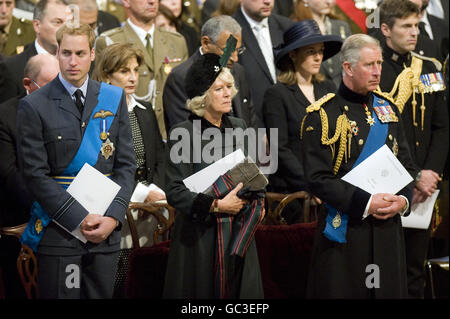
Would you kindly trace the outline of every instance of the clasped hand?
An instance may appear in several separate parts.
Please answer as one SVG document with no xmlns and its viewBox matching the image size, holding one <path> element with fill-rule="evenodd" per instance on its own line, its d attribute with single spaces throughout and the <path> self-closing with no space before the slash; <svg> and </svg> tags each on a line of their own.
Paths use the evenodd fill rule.
<svg viewBox="0 0 450 319">
<path fill-rule="evenodd" d="M 81 224 L 80 226 L 81 232 L 85 237 L 89 241 L 93 243 L 97 244 L 105 240 L 112 232 L 116 227 L 116 221 L 113 217 L 103 216 L 96 214 L 88 214 Z"/>
<path fill-rule="evenodd" d="M 371 214 L 374 218 L 378 219 L 385 220 L 394 216 L 405 208 L 406 204 L 406 200 L 403 197 L 387 193 L 379 193 L 373 195 L 369 209 L 369 214 Z"/>
</svg>

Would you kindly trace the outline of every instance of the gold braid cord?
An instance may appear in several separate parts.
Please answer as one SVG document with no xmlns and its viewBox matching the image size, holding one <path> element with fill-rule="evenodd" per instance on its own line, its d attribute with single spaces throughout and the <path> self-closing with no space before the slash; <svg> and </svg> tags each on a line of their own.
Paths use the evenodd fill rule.
<svg viewBox="0 0 450 319">
<path fill-rule="evenodd" d="M 321 106 L 335 96 L 335 94 L 331 93 L 328 94 L 309 106 L 306 110 L 308 114 L 315 111 L 319 111 L 321 122 L 322 135 L 321 136 L 321 143 L 324 145 L 330 146 L 332 153 L 332 158 L 336 157 L 335 156 L 335 152 L 334 145 L 339 139 L 339 147 L 338 152 L 333 170 L 333 173 L 336 175 L 342 163 L 343 158 L 347 159 L 347 136 L 351 129 L 349 121 L 346 115 L 342 114 L 337 118 L 336 125 L 336 130 L 332 138 L 328 138 L 329 128 L 328 121 L 328 117 L 325 111 Z M 301 130 L 301 137 L 302 137 L 304 122 L 307 116 L 307 115 L 302 119 Z"/>
<path fill-rule="evenodd" d="M 425 85 L 420 81 L 420 77 L 422 70 L 423 61 L 413 55 L 410 67 L 405 67 L 403 71 L 398 76 L 391 91 L 385 96 L 390 98 L 398 108 L 400 113 L 402 114 L 405 105 L 411 96 L 412 94 L 412 102 L 411 100 L 413 119 L 413 125 L 417 127 L 416 116 L 416 109 L 417 105 L 416 96 L 416 91 L 421 94 L 422 100 L 422 105 L 420 106 L 421 112 L 422 129 L 423 131 L 424 114 L 425 110 L 424 99 Z"/>
</svg>

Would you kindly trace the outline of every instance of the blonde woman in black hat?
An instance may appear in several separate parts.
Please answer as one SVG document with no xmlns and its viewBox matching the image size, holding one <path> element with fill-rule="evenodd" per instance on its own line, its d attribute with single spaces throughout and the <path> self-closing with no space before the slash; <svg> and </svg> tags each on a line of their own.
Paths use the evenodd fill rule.
<svg viewBox="0 0 450 319">
<path fill-rule="evenodd" d="M 220 232 L 223 225 L 218 222 L 221 217 L 229 218 L 229 224 L 247 203 L 236 195 L 242 187 L 242 182 L 237 185 L 224 197 L 218 200 L 208 195 L 191 191 L 184 185 L 183 180 L 211 164 L 211 158 L 219 159 L 240 147 L 231 136 L 233 129 L 246 129 L 244 120 L 226 115 L 231 109 L 231 100 L 237 92 L 232 74 L 228 68 L 219 66 L 219 56 L 212 54 L 203 54 L 190 68 L 186 77 L 185 87 L 188 97 L 187 106 L 192 112 L 189 119 L 172 127 L 168 137 L 168 152 L 166 178 L 168 203 L 177 209 L 165 280 L 163 298 L 263 298 L 263 292 L 256 247 L 254 239 L 250 242 L 244 257 L 232 256 L 228 253 L 223 254 L 222 247 L 224 240 Z M 217 148 L 210 148 L 215 141 Z"/>
<path fill-rule="evenodd" d="M 335 91 L 335 86 L 331 81 L 327 81 L 319 71 L 322 62 L 339 52 L 342 43 L 339 37 L 331 35 L 322 35 L 318 26 L 314 20 L 305 20 L 294 25 L 284 33 L 284 44 L 275 49 L 275 61 L 281 72 L 278 78 L 279 82 L 266 91 L 263 104 L 263 116 L 266 128 L 278 128 L 278 145 L 270 145 L 270 147 L 278 147 L 278 169 L 276 173 L 271 175 L 269 179 L 269 190 L 281 193 L 289 193 L 306 190 L 306 184 L 304 179 L 300 148 L 300 137 L 299 132 L 302 118 L 306 115 L 306 107 L 327 93 Z M 296 222 L 299 216 L 294 215 L 289 216 L 288 209 L 284 217 L 289 224 Z M 268 130 L 269 138 L 270 140 L 270 130 Z"/>
</svg>

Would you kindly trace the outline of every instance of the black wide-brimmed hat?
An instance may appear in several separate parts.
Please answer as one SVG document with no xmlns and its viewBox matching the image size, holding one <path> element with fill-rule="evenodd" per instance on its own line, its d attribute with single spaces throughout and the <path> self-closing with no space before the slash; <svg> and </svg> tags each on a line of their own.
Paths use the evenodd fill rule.
<svg viewBox="0 0 450 319">
<path fill-rule="evenodd" d="M 310 19 L 296 23 L 283 33 L 284 43 L 274 49 L 275 61 L 276 66 L 282 71 L 286 64 L 286 60 L 289 52 L 298 48 L 317 43 L 324 43 L 324 50 L 323 61 L 333 56 L 339 52 L 342 45 L 342 41 L 340 37 L 335 35 L 325 35 L 321 34 L 320 28 L 314 20 Z"/>
</svg>

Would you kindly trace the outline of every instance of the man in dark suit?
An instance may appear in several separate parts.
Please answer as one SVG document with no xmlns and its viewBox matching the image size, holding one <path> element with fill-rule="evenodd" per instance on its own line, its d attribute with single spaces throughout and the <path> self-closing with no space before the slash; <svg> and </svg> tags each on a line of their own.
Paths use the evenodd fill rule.
<svg viewBox="0 0 450 319">
<path fill-rule="evenodd" d="M 26 184 L 19 170 L 16 149 L 17 145 L 16 140 L 17 132 L 16 125 L 18 97 L 13 97 L 0 105 L 0 156 L 0 226 L 13 226 L 22 224 L 27 222 L 30 216 L 30 210 L 32 203 L 32 199 L 26 187 Z M 4 236 L 0 238 L 0 266 L 3 270 L 6 294 L 7 298 L 16 298 L 25 296 L 17 271 L 16 261 L 21 247 L 19 240 L 11 236 Z M 23 81 L 23 85 L 28 93 L 32 93 L 52 80 L 56 77 L 59 71 L 59 65 L 57 59 L 50 55 L 41 54 L 35 56 L 29 60 L 25 68 L 25 73 Z"/>
<path fill-rule="evenodd" d="M 184 86 L 186 75 L 188 70 L 195 60 L 199 58 L 202 54 L 211 53 L 222 55 L 228 38 L 232 34 L 238 41 L 237 47 L 228 62 L 228 68 L 230 68 L 235 80 L 235 84 L 238 89 L 238 94 L 232 99 L 232 112 L 234 116 L 245 119 L 247 126 L 256 127 L 256 115 L 253 109 L 250 97 L 250 91 L 245 72 L 242 66 L 238 64 L 238 54 L 244 49 L 241 45 L 241 27 L 234 19 L 228 16 L 219 16 L 210 19 L 203 25 L 201 35 L 201 47 L 187 60 L 178 66 L 174 68 L 167 78 L 163 95 L 164 115 L 167 133 L 171 127 L 187 119 L 191 113 L 186 106 L 186 102 L 188 98 Z"/>
<path fill-rule="evenodd" d="M 39 298 L 112 298 L 119 249 L 120 231 L 132 192 L 136 166 L 124 89 L 87 79 L 88 72 L 95 55 L 94 45 L 95 39 L 94 31 L 87 25 L 81 25 L 77 28 L 66 24 L 57 31 L 58 50 L 57 55 L 61 71 L 55 79 L 46 86 L 22 99 L 18 108 L 18 145 L 19 163 L 31 194 L 36 201 L 33 205 L 27 228 L 22 236 L 22 242 L 37 251 Z M 89 212 L 73 197 L 65 189 L 86 162 L 118 184 L 121 188 L 103 215 Z M 85 244 L 69 233 L 78 230 L 87 239 Z"/>
<path fill-rule="evenodd" d="M 438 17 L 428 13 L 426 10 L 429 4 L 429 0 L 422 0 L 421 13 L 421 21 L 419 22 L 419 26 L 420 32 L 436 42 L 441 50 L 440 52 L 443 58 L 439 60 L 441 61 L 445 58 L 448 53 L 449 25 L 447 21 Z"/>
<path fill-rule="evenodd" d="M 36 4 L 33 16 L 33 25 L 36 36 L 36 40 L 27 45 L 22 53 L 14 56 L 7 59 L 6 64 L 8 74 L 14 83 L 14 89 L 4 93 L 0 98 L 0 102 L 5 101 L 10 97 L 21 96 L 25 95 L 24 85 L 22 84 L 24 67 L 29 59 L 33 56 L 40 53 L 55 55 L 57 46 L 56 37 L 56 30 L 66 22 L 68 16 L 68 12 L 66 12 L 67 6 L 62 0 L 41 0 Z"/>
<path fill-rule="evenodd" d="M 241 0 L 241 6 L 233 16 L 242 28 L 242 42 L 246 49 L 240 58 L 240 62 L 246 71 L 254 107 L 258 120 L 258 127 L 264 127 L 262 116 L 262 108 L 263 96 L 266 89 L 276 83 L 276 69 L 273 54 L 273 48 L 279 46 L 283 41 L 283 32 L 290 27 L 293 23 L 290 19 L 271 13 L 274 5 L 274 0 Z"/>
</svg>

